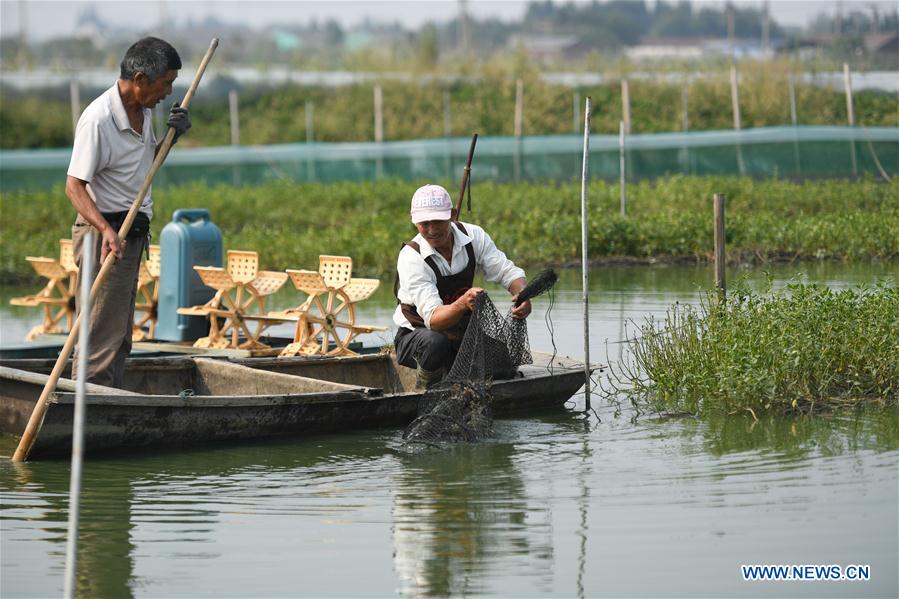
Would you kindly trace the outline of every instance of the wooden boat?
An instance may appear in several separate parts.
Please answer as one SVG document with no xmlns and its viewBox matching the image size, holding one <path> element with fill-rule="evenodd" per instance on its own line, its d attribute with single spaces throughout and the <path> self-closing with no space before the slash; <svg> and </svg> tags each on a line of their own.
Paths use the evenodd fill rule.
<svg viewBox="0 0 899 599">
<path fill-rule="evenodd" d="M 392 353 L 326 358 L 218 358 L 183 356 L 128 359 L 123 390 L 89 384 L 87 392 L 85 447 L 87 452 L 148 447 L 177 447 L 282 435 L 300 436 L 367 428 L 405 426 L 415 418 L 423 391 L 414 387 L 415 371 L 398 365 Z M 493 381 L 494 414 L 501 416 L 562 406 L 584 383 L 584 363 L 568 358 L 533 352 L 534 364 L 520 367 L 517 378 Z M 55 360 L 41 359 L 0 360 L 0 432 L 17 435 L 23 431 Z M 53 396 L 30 458 L 69 454 L 76 383 L 62 377 Z"/>
</svg>

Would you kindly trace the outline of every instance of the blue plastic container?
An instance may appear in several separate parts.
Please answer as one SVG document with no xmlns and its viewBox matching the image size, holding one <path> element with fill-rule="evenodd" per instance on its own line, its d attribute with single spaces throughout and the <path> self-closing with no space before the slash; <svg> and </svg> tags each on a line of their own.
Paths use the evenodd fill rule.
<svg viewBox="0 0 899 599">
<path fill-rule="evenodd" d="M 213 297 L 215 291 L 203 284 L 193 266 L 221 266 L 223 262 L 222 232 L 211 220 L 209 212 L 204 209 L 181 209 L 175 211 L 170 222 L 162 230 L 160 241 L 161 262 L 160 269 L 160 287 L 156 339 L 171 341 L 192 341 L 206 335 L 208 331 L 208 321 L 203 317 L 177 314 L 177 308 L 203 304 Z"/>
</svg>

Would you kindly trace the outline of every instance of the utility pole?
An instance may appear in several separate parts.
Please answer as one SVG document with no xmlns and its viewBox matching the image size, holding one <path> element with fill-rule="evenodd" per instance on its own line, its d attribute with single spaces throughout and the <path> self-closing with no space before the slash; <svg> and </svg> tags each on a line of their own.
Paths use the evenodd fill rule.
<svg viewBox="0 0 899 599">
<path fill-rule="evenodd" d="M 20 64 L 20 68 L 28 68 L 29 64 L 28 39 L 27 29 L 28 25 L 28 14 L 26 0 L 20 0 L 18 5 L 19 29 L 19 38 L 18 61 Z"/>
<path fill-rule="evenodd" d="M 735 55 L 735 21 L 734 8 L 732 4 L 728 2 L 727 7 L 727 30 L 728 40 L 731 58 L 733 59 Z"/>
<path fill-rule="evenodd" d="M 468 12 L 468 0 L 459 0 L 459 16 L 460 34 L 459 44 L 464 55 L 469 53 L 471 44 L 470 27 Z"/>
<path fill-rule="evenodd" d="M 842 0 L 838 0 L 836 7 L 836 33 L 839 37 L 843 32 L 843 4 Z"/>
<path fill-rule="evenodd" d="M 768 58 L 769 54 L 769 40 L 770 30 L 769 7 L 769 0 L 765 0 L 763 5 L 762 20 L 762 32 L 761 30 L 762 38 L 761 42 L 762 44 L 762 48 L 763 58 Z"/>
</svg>

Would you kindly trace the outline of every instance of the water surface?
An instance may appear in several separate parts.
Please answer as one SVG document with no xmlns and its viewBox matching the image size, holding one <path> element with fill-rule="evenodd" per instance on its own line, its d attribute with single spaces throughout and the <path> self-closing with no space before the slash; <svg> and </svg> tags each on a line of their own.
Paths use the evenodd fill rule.
<svg viewBox="0 0 899 599">
<path fill-rule="evenodd" d="M 854 412 L 807 418 L 647 419 L 614 418 L 613 408 L 594 397 L 598 417 L 584 418 L 582 393 L 563 410 L 498 423 L 495 440 L 448 450 L 408 453 L 401 448 L 401 431 L 381 430 L 181 451 L 134 454 L 88 459 L 84 468 L 79 593 L 83 597 L 489 596 L 897 596 L 899 538 L 899 415 L 895 412 Z M 2 459 L 0 469 L 0 594 L 4 597 L 55 597 L 62 594 L 69 466 L 64 460 L 14 464 Z M 662 314 L 673 301 L 696 303 L 711 277 L 710 268 L 602 268 L 591 273 L 591 357 L 596 361 L 615 359 L 628 328 L 622 322 Z M 870 564 L 872 576 L 868 582 L 743 582 L 740 564 Z M 559 353 L 583 357 L 580 276 L 565 272 L 550 316 Z M 801 269 L 812 280 L 840 287 L 899 277 L 896 263 L 855 267 L 830 265 L 770 268 L 775 286 L 782 286 Z M 32 326 L 31 311 L 0 309 L 0 330 L 5 344 Z M 389 325 L 392 305 L 386 293 L 360 310 L 360 322 Z M 541 299 L 530 322 L 532 348 L 551 348 Z M 765 273 L 747 270 L 752 286 L 764 285 Z M 10 455 L 16 440 L 2 437 L 0 454 Z M 282 291 L 276 303 L 288 306 L 297 298 Z"/>
</svg>

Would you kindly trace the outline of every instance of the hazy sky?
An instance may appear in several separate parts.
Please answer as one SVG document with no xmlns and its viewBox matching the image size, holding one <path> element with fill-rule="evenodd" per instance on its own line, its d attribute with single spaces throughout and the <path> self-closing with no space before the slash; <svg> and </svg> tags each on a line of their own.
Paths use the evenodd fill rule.
<svg viewBox="0 0 899 599">
<path fill-rule="evenodd" d="M 109 24 L 137 29 L 158 23 L 162 14 L 179 24 L 213 15 L 223 22 L 245 24 L 254 27 L 275 23 L 304 23 L 314 19 L 321 20 L 334 19 L 344 26 L 354 25 L 368 18 L 374 21 L 399 22 L 409 27 L 416 27 L 431 20 L 440 21 L 450 19 L 458 13 L 459 2 L 447 0 L 417 0 L 411 1 L 377 0 L 278 1 L 274 0 L 233 1 L 185 0 L 146 0 L 142 1 L 100 0 L 0 0 L 0 34 L 5 35 L 17 34 L 24 18 L 29 39 L 40 40 L 73 32 L 79 15 L 91 5 Z M 771 15 L 783 25 L 803 25 L 820 12 L 835 13 L 839 2 L 835 0 L 770 0 Z M 493 17 L 505 20 L 519 19 L 528 3 L 520 0 L 469 0 L 469 13 L 478 18 Z M 896 9 L 896 0 L 842 0 L 844 13 L 854 9 L 868 11 L 875 3 L 882 12 Z M 690 0 L 697 5 L 722 5 L 725 0 Z M 761 6 L 763 0 L 735 0 L 735 4 Z"/>
</svg>

